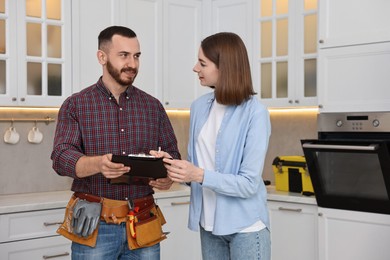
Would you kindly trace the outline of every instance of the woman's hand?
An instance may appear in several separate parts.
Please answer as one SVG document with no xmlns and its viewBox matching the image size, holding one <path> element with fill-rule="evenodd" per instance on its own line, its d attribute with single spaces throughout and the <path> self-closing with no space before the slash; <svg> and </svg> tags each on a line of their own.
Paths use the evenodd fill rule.
<svg viewBox="0 0 390 260">
<path fill-rule="evenodd" d="M 159 150 L 150 150 L 149 154 L 158 158 L 167 158 L 172 159 L 172 157 L 169 153 Z"/>
<path fill-rule="evenodd" d="M 167 169 L 168 173 L 168 177 L 172 180 L 176 182 L 183 183 L 195 181 L 196 182 L 202 183 L 203 181 L 204 174 L 204 170 L 200 168 L 185 160 L 180 160 L 164 158 L 163 160 Z"/>
<path fill-rule="evenodd" d="M 173 182 L 169 177 L 165 178 L 160 178 L 155 180 L 151 180 L 148 184 L 154 188 L 161 190 L 167 190 L 172 186 Z M 162 151 L 160 149 L 158 150 L 150 150 L 149 154 L 158 158 L 172 158 L 169 153 Z"/>
</svg>

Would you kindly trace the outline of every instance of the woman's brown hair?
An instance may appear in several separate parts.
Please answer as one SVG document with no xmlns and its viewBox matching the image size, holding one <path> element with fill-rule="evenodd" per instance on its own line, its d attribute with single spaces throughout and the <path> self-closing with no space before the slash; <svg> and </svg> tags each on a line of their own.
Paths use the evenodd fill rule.
<svg viewBox="0 0 390 260">
<path fill-rule="evenodd" d="M 236 34 L 228 32 L 222 32 L 206 37 L 201 43 L 201 47 L 204 55 L 216 65 L 219 70 L 219 77 L 217 86 L 211 86 L 215 88 L 215 96 L 218 103 L 226 105 L 238 105 L 250 98 L 250 96 L 255 94 L 253 87 L 250 68 L 247 51 L 245 45 L 240 37 Z"/>
</svg>

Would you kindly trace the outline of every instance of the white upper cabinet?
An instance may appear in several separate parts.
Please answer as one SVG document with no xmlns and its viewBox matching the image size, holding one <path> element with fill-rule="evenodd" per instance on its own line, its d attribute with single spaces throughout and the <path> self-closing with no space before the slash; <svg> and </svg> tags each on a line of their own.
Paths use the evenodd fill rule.
<svg viewBox="0 0 390 260">
<path fill-rule="evenodd" d="M 73 73 L 73 91 L 77 92 L 97 82 L 102 73 L 102 67 L 98 62 L 96 54 L 98 49 L 98 36 L 101 31 L 107 27 L 114 25 L 126 26 L 134 30 L 140 42 L 141 55 L 139 72 L 134 82 L 135 86 L 160 99 L 162 95 L 162 72 L 161 68 L 162 58 L 162 1 L 160 0 L 134 0 L 130 1 L 122 0 L 73 0 L 72 10 L 73 18 Z M 90 6 L 94 6 L 94 12 L 90 11 Z"/>
<path fill-rule="evenodd" d="M 162 21 L 163 13 L 163 1 L 159 0 L 134 0 L 130 1 L 122 1 L 123 5 L 120 9 L 120 17 L 123 17 L 123 24 L 135 31 L 139 40 L 141 49 L 140 66 L 137 77 L 134 82 L 135 86 L 154 96 L 162 101 L 163 85 L 162 63 L 163 59 L 163 25 Z"/>
<path fill-rule="evenodd" d="M 55 1 L 45 0 L 2 0 L 0 4 L 0 99 L 1 105 L 12 106 L 58 106 L 70 94 L 71 64 L 71 47 L 70 43 L 71 37 L 71 5 L 70 1 L 60 0 Z"/>
<path fill-rule="evenodd" d="M 320 0 L 320 44 L 318 63 L 318 99 L 320 112 L 359 112 L 390 111 L 390 89 L 388 85 L 390 81 L 390 75 L 389 71 L 390 65 L 390 1 L 380 0 L 374 2 L 367 0 Z"/>
<path fill-rule="evenodd" d="M 74 60 L 73 75 L 73 91 L 78 91 L 95 83 L 102 74 L 102 69 L 96 57 L 98 33 L 105 28 L 112 25 L 121 25 L 126 26 L 134 30 L 140 42 L 141 55 L 139 72 L 135 80 L 134 85 L 159 99 L 166 108 L 188 108 L 197 95 L 198 80 L 196 74 L 191 70 L 197 59 L 198 47 L 200 41 L 202 0 L 134 0 L 130 1 L 122 0 L 73 0 L 73 56 Z M 90 6 L 94 6 L 94 12 L 90 12 Z"/>
<path fill-rule="evenodd" d="M 252 57 L 252 26 L 253 22 L 252 13 L 252 6 L 253 0 L 231 0 L 227 1 L 217 0 L 134 0 L 130 1 L 122 0 L 73 0 L 72 10 L 73 14 L 73 83 L 73 91 L 78 91 L 96 82 L 102 71 L 96 57 L 97 39 L 99 32 L 106 27 L 112 25 L 124 25 L 134 30 L 140 42 L 141 50 L 140 68 L 134 85 L 159 99 L 166 109 L 188 109 L 194 100 L 211 89 L 200 85 L 197 74 L 193 72 L 193 68 L 198 58 L 198 52 L 201 40 L 213 33 L 221 31 L 230 31 L 235 32 L 241 36 L 247 46 L 250 57 Z M 89 6 L 94 6 L 94 12 L 89 11 Z"/>
<path fill-rule="evenodd" d="M 163 59 L 162 63 L 163 79 L 163 85 L 158 86 L 163 89 L 163 103 L 166 108 L 189 108 L 193 100 L 199 95 L 198 92 L 200 90 L 198 77 L 192 70 L 197 60 L 199 46 L 201 39 L 201 26 L 202 20 L 201 16 L 202 10 L 202 1 L 196 0 L 169 0 L 164 1 L 163 18 Z"/>
<path fill-rule="evenodd" d="M 373 44 L 361 45 L 347 47 L 323 49 L 319 53 L 319 69 L 318 73 L 319 87 L 319 95 L 320 112 L 367 112 L 390 111 L 390 89 L 389 85 L 390 79 L 390 75 L 389 71 L 390 65 L 390 42 Z"/>
<path fill-rule="evenodd" d="M 320 0 L 319 29 L 319 47 L 322 48 L 371 43 L 378 42 L 390 41 L 390 1 L 386 0 Z"/>
<path fill-rule="evenodd" d="M 205 37 L 211 34 L 219 32 L 232 32 L 237 34 L 241 37 L 245 44 L 248 51 L 248 55 L 251 62 L 252 61 L 253 53 L 253 30 L 254 26 L 253 9 L 254 1 L 250 0 L 214 0 L 210 2 L 212 4 L 211 8 L 205 8 L 207 9 L 211 9 L 211 16 L 210 18 L 211 24 L 205 24 L 209 27 L 204 28 Z"/>
<path fill-rule="evenodd" d="M 256 49 L 255 56 L 257 58 L 254 71 L 254 81 L 259 93 L 262 102 L 270 107 L 317 106 L 317 25 L 318 15 L 317 0 L 299 0 L 295 1 L 281 0 L 260 0 L 254 10 L 257 19 L 255 33 L 256 37 L 255 42 Z"/>
<path fill-rule="evenodd" d="M 73 85 L 72 92 L 77 92 L 97 82 L 102 73 L 102 68 L 97 59 L 98 41 L 98 35 L 106 27 L 119 23 L 119 5 L 120 1 L 112 0 L 72 0 L 72 53 L 73 57 L 72 68 L 72 81 Z M 91 7 L 93 7 L 93 11 L 91 11 Z"/>
</svg>

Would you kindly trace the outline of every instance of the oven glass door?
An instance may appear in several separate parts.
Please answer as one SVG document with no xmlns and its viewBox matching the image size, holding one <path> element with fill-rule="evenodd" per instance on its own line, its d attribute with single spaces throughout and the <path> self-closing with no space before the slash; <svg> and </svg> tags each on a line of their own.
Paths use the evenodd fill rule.
<svg viewBox="0 0 390 260">
<path fill-rule="evenodd" d="M 359 141 L 302 140 L 302 145 L 304 152 L 308 169 L 312 182 L 318 205 L 324 207 L 390 214 L 390 198 L 389 194 L 390 182 L 390 159 L 387 142 L 375 140 Z"/>
</svg>

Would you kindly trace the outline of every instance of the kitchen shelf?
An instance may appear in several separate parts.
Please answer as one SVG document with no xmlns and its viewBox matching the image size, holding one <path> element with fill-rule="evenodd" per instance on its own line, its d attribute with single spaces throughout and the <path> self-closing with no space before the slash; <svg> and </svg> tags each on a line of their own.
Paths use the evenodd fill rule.
<svg viewBox="0 0 390 260">
<path fill-rule="evenodd" d="M 10 123 L 17 122 L 45 122 L 47 125 L 52 122 L 55 122 L 55 118 L 53 118 L 48 116 L 44 118 L 0 118 L 0 122 L 12 122 Z"/>
</svg>

